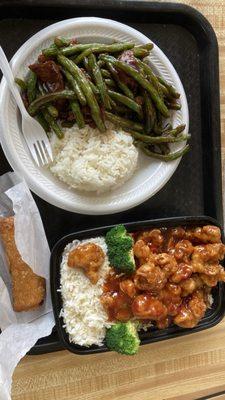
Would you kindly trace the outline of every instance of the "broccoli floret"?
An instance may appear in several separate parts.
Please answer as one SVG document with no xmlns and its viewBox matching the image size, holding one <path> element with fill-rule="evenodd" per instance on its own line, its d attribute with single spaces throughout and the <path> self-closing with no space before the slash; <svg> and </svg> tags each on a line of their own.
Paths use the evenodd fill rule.
<svg viewBox="0 0 225 400">
<path fill-rule="evenodd" d="M 133 254 L 133 250 L 125 251 L 121 248 L 117 247 L 116 251 L 109 251 L 108 255 L 109 257 L 110 263 L 114 268 L 120 272 L 128 273 L 132 273 L 135 269 L 135 263 Z"/>
<path fill-rule="evenodd" d="M 127 234 L 126 227 L 125 229 L 124 225 L 118 225 L 114 227 L 109 231 L 108 231 L 106 235 L 107 239 L 110 243 L 114 243 L 118 238 L 130 238 L 131 240 L 133 239 L 129 236 Z"/>
<path fill-rule="evenodd" d="M 133 355 L 137 353 L 140 344 L 140 340 L 137 332 L 136 325 L 130 321 L 125 323 L 117 323 L 107 330 L 106 335 L 106 344 L 109 349 L 123 354 L 129 355 Z"/>
<path fill-rule="evenodd" d="M 129 273 L 134 272 L 135 268 L 135 264 L 133 252 L 133 240 L 131 236 L 127 234 L 127 231 L 123 225 L 118 225 L 107 232 L 106 237 L 106 242 L 108 251 L 108 255 L 109 259 L 111 265 L 120 272 Z"/>
</svg>

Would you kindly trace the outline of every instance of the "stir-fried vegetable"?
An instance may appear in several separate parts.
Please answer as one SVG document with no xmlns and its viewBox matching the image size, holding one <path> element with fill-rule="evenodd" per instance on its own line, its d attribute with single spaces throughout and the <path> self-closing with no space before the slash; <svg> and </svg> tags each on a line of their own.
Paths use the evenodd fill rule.
<svg viewBox="0 0 225 400">
<path fill-rule="evenodd" d="M 80 44 L 76 39 L 56 37 L 53 43 L 40 54 L 37 62 L 29 66 L 30 70 L 26 79 L 14 78 L 20 88 L 22 97 L 30 115 L 35 116 L 44 128 L 46 132 L 53 131 L 59 138 L 63 137 L 62 127 L 70 127 L 76 122 L 80 129 L 88 124 L 104 133 L 106 129 L 105 121 L 109 121 L 130 133 L 134 137 L 134 142 L 146 155 L 167 161 L 178 158 L 189 150 L 188 145 L 175 152 L 170 151 L 169 143 L 188 141 L 190 135 L 185 132 L 185 124 L 174 127 L 164 120 L 170 117 L 171 113 L 180 110 L 181 106 L 179 101 L 180 95 L 173 86 L 162 77 L 155 74 L 146 59 L 153 47 L 152 43 L 137 46 L 133 43 L 116 42 L 111 44 L 93 43 Z"/>
</svg>

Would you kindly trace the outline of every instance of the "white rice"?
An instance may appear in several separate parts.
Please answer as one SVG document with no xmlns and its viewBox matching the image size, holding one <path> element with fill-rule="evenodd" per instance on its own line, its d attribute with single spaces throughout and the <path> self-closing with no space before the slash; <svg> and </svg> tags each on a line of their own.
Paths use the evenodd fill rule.
<svg viewBox="0 0 225 400">
<path fill-rule="evenodd" d="M 61 270 L 60 289 L 63 301 L 63 307 L 60 314 L 63 318 L 64 322 L 64 326 L 69 336 L 69 340 L 76 344 L 89 347 L 94 344 L 101 346 L 105 337 L 106 328 L 110 327 L 112 323 L 108 322 L 108 317 L 100 301 L 100 297 L 103 292 L 102 287 L 105 278 L 111 269 L 109 265 L 107 254 L 107 246 L 103 237 L 96 238 L 80 241 L 76 240 L 66 246 L 63 255 L 61 266 Z M 95 243 L 101 247 L 105 255 L 105 260 L 99 271 L 100 277 L 98 281 L 95 285 L 90 282 L 89 278 L 86 277 L 82 269 L 72 268 L 68 267 L 67 261 L 69 252 L 80 244 L 88 242 Z"/>
<path fill-rule="evenodd" d="M 212 293 L 208 294 L 208 298 L 209 308 L 211 308 L 214 302 L 214 300 L 212 294 L 210 294 Z"/>
<path fill-rule="evenodd" d="M 65 129 L 65 138 L 61 141 L 53 138 L 52 142 L 54 154 L 54 161 L 50 168 L 53 174 L 72 188 L 82 191 L 95 192 L 99 193 L 108 191 L 120 186 L 128 180 L 133 174 L 137 166 L 138 155 L 138 151 L 134 145 L 131 135 L 121 130 L 117 130 L 110 125 L 105 133 L 101 133 L 96 129 L 91 128 L 87 124 L 84 129 L 79 129 L 76 125 L 69 129 Z"/>
</svg>

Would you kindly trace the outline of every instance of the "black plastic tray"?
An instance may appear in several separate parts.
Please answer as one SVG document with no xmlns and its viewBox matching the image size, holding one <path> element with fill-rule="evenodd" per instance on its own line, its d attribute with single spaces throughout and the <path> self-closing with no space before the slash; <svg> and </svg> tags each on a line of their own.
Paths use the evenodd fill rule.
<svg viewBox="0 0 225 400">
<path fill-rule="evenodd" d="M 68 334 L 63 326 L 63 318 L 59 316 L 62 308 L 62 297 L 59 291 L 60 287 L 60 267 L 62 259 L 62 254 L 66 245 L 76 239 L 81 240 L 101 236 L 105 236 L 106 232 L 113 226 L 109 226 L 100 228 L 82 231 L 68 235 L 59 240 L 52 250 L 50 268 L 51 291 L 54 314 L 57 328 L 61 342 L 65 348 L 74 353 L 83 355 L 109 351 L 105 345 L 101 347 L 94 345 L 89 348 L 70 343 Z M 207 311 L 205 316 L 196 327 L 189 329 L 184 329 L 174 325 L 160 331 L 155 327 L 150 328 L 149 331 L 140 333 L 141 345 L 147 344 L 197 332 L 211 327 L 217 324 L 223 318 L 225 310 L 225 284 L 219 283 L 212 291 L 214 301 L 212 307 Z M 219 226 L 218 222 L 212 218 L 204 216 L 198 217 L 185 217 L 162 219 L 129 223 L 124 225 L 129 232 L 145 230 L 151 228 L 159 228 L 183 226 L 193 226 L 193 227 L 211 224 Z M 224 238 L 222 234 L 223 243 Z"/>
<path fill-rule="evenodd" d="M 185 156 L 173 176 L 163 189 L 152 198 L 141 205 L 125 212 L 108 216 L 85 216 L 63 211 L 34 196 L 41 214 L 48 239 L 51 248 L 62 236 L 71 232 L 122 222 L 147 219 L 191 215 L 208 215 L 214 217 L 222 224 L 221 166 L 220 149 L 220 123 L 218 57 L 218 48 L 215 34 L 207 20 L 199 13 L 190 7 L 178 4 L 132 1 L 75 0 L 17 0 L 6 1 L 2 0 L 0 4 L 0 42 L 8 57 L 12 57 L 16 50 L 33 34 L 50 24 L 63 19 L 84 16 L 96 16 L 114 19 L 127 24 L 142 32 L 156 43 L 168 57 L 179 74 L 185 89 L 188 101 L 190 116 L 190 131 L 192 135 L 191 144 L 192 148 L 190 153 Z M 60 346 L 56 330 L 51 335 L 38 341 L 32 350 L 32 354 L 57 350 Z M 0 158 L 0 174 L 11 169 L 1 151 Z"/>
</svg>

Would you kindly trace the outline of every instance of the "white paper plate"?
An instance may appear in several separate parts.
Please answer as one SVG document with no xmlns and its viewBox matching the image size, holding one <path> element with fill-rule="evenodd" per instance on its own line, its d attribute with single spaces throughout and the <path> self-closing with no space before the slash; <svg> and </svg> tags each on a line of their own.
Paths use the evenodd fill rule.
<svg viewBox="0 0 225 400">
<path fill-rule="evenodd" d="M 110 214 L 126 210 L 139 204 L 151 197 L 166 184 L 178 166 L 180 159 L 167 163 L 148 158 L 140 152 L 139 159 L 139 167 L 133 177 L 120 188 L 106 194 L 98 195 L 80 193 L 69 189 L 66 184 L 60 182 L 50 172 L 43 168 L 39 168 L 33 163 L 21 133 L 20 117 L 15 103 L 7 87 L 5 80 L 3 79 L 0 88 L 0 106 L 1 144 L 8 160 L 14 170 L 24 178 L 32 191 L 51 204 L 70 211 L 85 214 Z M 152 40 L 136 30 L 126 25 L 111 20 L 91 17 L 69 19 L 52 25 L 42 30 L 29 39 L 16 53 L 10 62 L 15 76 L 24 77 L 27 73 L 27 66 L 35 61 L 42 48 L 49 46 L 55 36 L 59 35 L 78 38 L 80 43 L 93 42 L 130 41 L 136 44 L 143 44 Z M 149 60 L 155 71 L 176 87 L 177 91 L 181 93 L 181 100 L 182 110 L 172 113 L 172 124 L 175 126 L 182 123 L 186 124 L 186 132 L 188 129 L 189 121 L 187 101 L 182 84 L 174 68 L 168 59 L 155 44 Z M 184 143 L 173 144 L 173 149 L 176 150 L 184 146 Z"/>
</svg>

